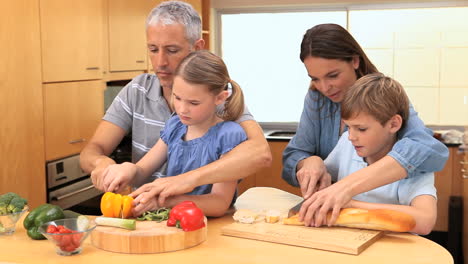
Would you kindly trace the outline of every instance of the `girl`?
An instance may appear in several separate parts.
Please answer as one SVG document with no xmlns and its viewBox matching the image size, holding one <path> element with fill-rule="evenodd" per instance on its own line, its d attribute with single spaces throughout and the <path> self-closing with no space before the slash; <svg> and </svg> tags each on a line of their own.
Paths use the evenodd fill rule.
<svg viewBox="0 0 468 264">
<path fill-rule="evenodd" d="M 191 53 L 184 59 L 176 70 L 171 98 L 176 114 L 167 121 L 160 138 L 152 149 L 139 161 L 135 164 L 128 162 L 110 167 L 109 172 L 113 180 L 109 188 L 112 189 L 122 184 L 129 184 L 138 185 L 145 181 L 152 173 L 167 161 L 167 177 L 181 174 L 198 168 L 216 160 L 236 146 L 247 139 L 246 134 L 239 124 L 232 121 L 237 119 L 244 111 L 243 93 L 238 85 L 230 79 L 226 66 L 220 58 L 206 50 L 202 50 Z M 199 186 L 189 193 L 182 195 L 167 198 L 164 205 L 159 205 L 156 198 L 150 192 L 151 183 L 144 185 L 131 194 L 135 199 L 134 215 L 137 216 L 148 210 L 154 210 L 162 206 L 171 207 L 185 200 L 190 200 L 196 203 L 204 212 L 208 216 L 222 216 L 233 202 L 238 181 L 231 181 Z M 218 108 L 222 108 L 224 104 L 224 110 L 219 113 Z"/>
<path fill-rule="evenodd" d="M 332 225 L 339 214 L 340 208 L 347 204 L 353 196 L 358 194 L 401 179 L 426 172 L 434 172 L 442 169 L 448 157 L 448 148 L 433 137 L 431 132 L 426 128 L 411 106 L 407 126 L 398 133 L 400 139 L 386 156 L 369 166 L 352 174 L 327 188 L 331 184 L 330 176 L 326 171 L 323 161 L 336 145 L 341 134 L 346 130 L 340 115 L 340 106 L 344 94 L 355 82 L 359 78 L 365 75 L 378 72 L 354 38 L 341 26 L 334 24 L 320 24 L 306 31 L 301 44 L 300 59 L 304 64 L 311 79 L 311 86 L 305 100 L 305 104 L 296 135 L 289 143 L 283 154 L 283 169 L 282 176 L 289 184 L 300 187 L 305 200 L 300 211 L 300 218 L 308 225 L 318 226 L 325 224 L 326 214 L 329 210 L 334 210 L 328 225 Z"/>
</svg>

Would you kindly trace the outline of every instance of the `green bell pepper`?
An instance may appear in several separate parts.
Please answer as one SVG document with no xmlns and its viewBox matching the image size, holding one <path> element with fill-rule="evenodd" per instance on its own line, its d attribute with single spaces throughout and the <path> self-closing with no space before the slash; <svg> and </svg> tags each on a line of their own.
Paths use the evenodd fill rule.
<svg viewBox="0 0 468 264">
<path fill-rule="evenodd" d="M 23 222 L 23 225 L 26 230 L 29 237 L 36 240 L 45 239 L 45 237 L 39 232 L 38 228 L 43 224 L 49 221 L 66 218 L 65 217 L 63 210 L 58 206 L 50 204 L 43 204 L 36 208 L 31 211 L 26 217 Z"/>
</svg>

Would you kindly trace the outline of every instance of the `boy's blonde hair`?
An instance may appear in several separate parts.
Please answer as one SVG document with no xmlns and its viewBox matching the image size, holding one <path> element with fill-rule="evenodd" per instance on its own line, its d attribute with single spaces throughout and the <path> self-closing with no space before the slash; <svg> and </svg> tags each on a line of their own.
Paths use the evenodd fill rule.
<svg viewBox="0 0 468 264">
<path fill-rule="evenodd" d="M 349 119 L 354 117 L 363 112 L 372 116 L 383 125 L 392 117 L 397 114 L 402 117 L 402 129 L 409 117 L 409 100 L 401 84 L 395 80 L 380 73 L 372 73 L 364 76 L 357 80 L 353 86 L 347 91 L 341 104 L 341 115 L 342 119 Z"/>
<path fill-rule="evenodd" d="M 224 107 L 224 111 L 220 116 L 223 120 L 230 121 L 236 120 L 244 113 L 244 100 L 243 93 L 239 85 L 235 81 L 231 80 L 226 66 L 222 59 L 214 54 L 206 50 L 199 50 L 191 53 L 182 60 L 176 71 L 175 75 L 180 77 L 189 83 L 196 84 L 206 85 L 209 91 L 215 95 L 217 95 L 224 90 L 232 90 L 231 95 L 226 100 Z"/>
</svg>

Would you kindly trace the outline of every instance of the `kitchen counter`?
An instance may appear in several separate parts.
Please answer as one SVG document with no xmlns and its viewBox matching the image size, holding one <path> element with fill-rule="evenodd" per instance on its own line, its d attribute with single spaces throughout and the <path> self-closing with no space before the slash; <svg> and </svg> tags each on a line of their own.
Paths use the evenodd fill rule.
<svg viewBox="0 0 468 264">
<path fill-rule="evenodd" d="M 220 228 L 233 222 L 231 215 L 208 220 L 208 236 L 206 241 L 199 245 L 189 249 L 173 252 L 154 254 L 123 254 L 104 251 L 94 247 L 89 237 L 84 243 L 82 254 L 67 257 L 57 255 L 53 246 L 48 240 L 30 240 L 19 220 L 17 232 L 10 236 L 0 236 L 0 262 L 17 263 L 108 263 L 116 264 L 121 263 L 216 263 L 230 263 L 234 264 L 249 263 L 265 263 L 269 264 L 282 263 L 303 263 L 308 260 L 318 263 L 345 263 L 349 264 L 382 263 L 397 264 L 412 263 L 429 263 L 446 264 L 453 263 L 453 259 L 449 252 L 439 245 L 425 238 L 407 233 L 401 234 L 393 233 L 385 235 L 365 250 L 359 256 L 300 247 L 226 236 L 221 235 Z"/>
</svg>

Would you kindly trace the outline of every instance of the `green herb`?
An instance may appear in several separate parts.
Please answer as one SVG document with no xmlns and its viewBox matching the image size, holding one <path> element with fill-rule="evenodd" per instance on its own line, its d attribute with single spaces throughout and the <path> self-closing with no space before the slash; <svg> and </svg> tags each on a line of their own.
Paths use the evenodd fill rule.
<svg viewBox="0 0 468 264">
<path fill-rule="evenodd" d="M 154 211 L 147 211 L 137 218 L 137 220 L 142 221 L 155 221 L 159 222 L 167 220 L 169 217 L 170 208 L 159 208 L 158 210 Z"/>
</svg>

